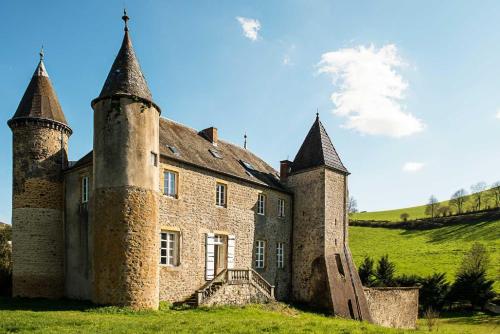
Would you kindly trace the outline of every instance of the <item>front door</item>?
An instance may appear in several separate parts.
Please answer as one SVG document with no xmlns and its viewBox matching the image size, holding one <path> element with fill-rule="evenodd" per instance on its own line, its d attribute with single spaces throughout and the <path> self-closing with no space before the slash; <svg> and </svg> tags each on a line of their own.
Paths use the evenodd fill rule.
<svg viewBox="0 0 500 334">
<path fill-rule="evenodd" d="M 215 271 L 215 275 L 217 275 L 221 272 L 227 268 L 227 237 L 223 235 L 215 235 L 214 238 L 214 251 L 215 263 L 214 267 Z"/>
</svg>

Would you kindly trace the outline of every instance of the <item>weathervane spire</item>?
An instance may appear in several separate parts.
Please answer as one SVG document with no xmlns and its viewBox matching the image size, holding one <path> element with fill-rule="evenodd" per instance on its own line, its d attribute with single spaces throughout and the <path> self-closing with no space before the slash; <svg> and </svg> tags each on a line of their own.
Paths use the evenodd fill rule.
<svg viewBox="0 0 500 334">
<path fill-rule="evenodd" d="M 42 45 L 39 53 L 40 59 L 40 61 L 43 61 L 44 57 L 44 52 L 43 45 Z"/>
<path fill-rule="evenodd" d="M 127 32 L 128 30 L 128 20 L 130 19 L 128 15 L 127 14 L 126 8 L 124 8 L 122 19 L 124 22 L 125 23 L 124 30 L 125 31 Z"/>
<path fill-rule="evenodd" d="M 246 150 L 247 146 L 247 135 L 245 131 L 244 138 L 244 147 Z"/>
<path fill-rule="evenodd" d="M 317 108 L 316 117 L 318 120 L 319 118 L 319 108 Z"/>
</svg>

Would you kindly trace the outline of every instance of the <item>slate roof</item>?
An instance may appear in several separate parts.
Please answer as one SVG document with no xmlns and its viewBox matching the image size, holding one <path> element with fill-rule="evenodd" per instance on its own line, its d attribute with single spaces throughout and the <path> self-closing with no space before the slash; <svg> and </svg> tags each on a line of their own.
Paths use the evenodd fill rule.
<svg viewBox="0 0 500 334">
<path fill-rule="evenodd" d="M 159 129 L 159 137 L 160 153 L 163 157 L 215 172 L 234 177 L 282 191 L 286 191 L 279 180 L 278 172 L 257 156 L 248 150 L 222 140 L 218 141 L 217 146 L 215 146 L 204 137 L 196 130 L 168 119 L 160 118 Z M 72 165 L 71 169 L 92 163 L 92 152 L 90 152 Z M 217 152 L 222 158 L 215 157 L 211 150 Z"/>
<path fill-rule="evenodd" d="M 134 51 L 128 30 L 125 30 L 125 32 L 121 47 L 117 55 L 98 98 L 94 101 L 115 95 L 129 95 L 138 97 L 152 102 L 152 96 Z"/>
<path fill-rule="evenodd" d="M 25 119 L 41 119 L 55 121 L 67 126 L 67 122 L 52 84 L 44 65 L 43 60 L 40 61 L 24 94 L 16 111 L 9 123 L 16 120 Z"/>
<path fill-rule="evenodd" d="M 320 166 L 326 166 L 344 173 L 349 173 L 343 164 L 332 143 L 325 129 L 318 116 L 308 133 L 295 158 L 292 164 L 292 173 L 298 172 L 307 169 Z"/>
</svg>

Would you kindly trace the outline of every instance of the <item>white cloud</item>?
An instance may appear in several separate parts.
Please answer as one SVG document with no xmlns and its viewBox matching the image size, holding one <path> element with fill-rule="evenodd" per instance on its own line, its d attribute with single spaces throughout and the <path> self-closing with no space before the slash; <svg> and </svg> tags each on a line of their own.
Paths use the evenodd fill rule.
<svg viewBox="0 0 500 334">
<path fill-rule="evenodd" d="M 420 162 L 406 162 L 403 166 L 402 170 L 405 172 L 409 172 L 412 173 L 417 172 L 421 170 L 425 167 L 425 164 Z"/>
<path fill-rule="evenodd" d="M 245 37 L 249 38 L 250 40 L 255 41 L 259 38 L 258 34 L 261 27 L 261 26 L 260 22 L 256 19 L 247 18 L 243 17 L 236 17 L 236 18 L 240 24 L 244 32 Z"/>
<path fill-rule="evenodd" d="M 282 64 L 285 65 L 292 65 L 291 59 L 289 55 L 285 55 L 283 58 Z"/>
<path fill-rule="evenodd" d="M 348 118 L 343 126 L 347 128 L 356 130 L 362 134 L 377 135 L 384 135 L 394 137 L 408 136 L 420 132 L 425 128 L 425 124 L 419 119 L 405 110 L 403 103 L 408 85 L 398 70 L 405 65 L 399 54 L 396 46 L 391 44 L 377 49 L 372 45 L 368 47 L 362 46 L 337 50 L 323 54 L 318 65 L 320 73 L 326 73 L 332 75 L 332 82 L 336 91 L 331 95 L 331 99 L 335 106 L 334 114 Z"/>
</svg>

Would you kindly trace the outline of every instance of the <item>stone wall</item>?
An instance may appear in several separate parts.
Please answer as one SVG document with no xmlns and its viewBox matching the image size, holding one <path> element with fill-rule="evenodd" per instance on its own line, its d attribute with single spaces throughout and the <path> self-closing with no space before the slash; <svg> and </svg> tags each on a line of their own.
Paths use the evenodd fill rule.
<svg viewBox="0 0 500 334">
<path fill-rule="evenodd" d="M 258 288 L 252 284 L 247 283 L 243 284 L 225 284 L 212 296 L 206 300 L 203 304 L 205 306 L 232 305 L 244 305 L 252 303 L 262 303 L 269 302 L 269 298 Z"/>
<path fill-rule="evenodd" d="M 386 327 L 414 329 L 418 318 L 418 298 L 419 292 L 418 288 L 391 287 L 387 288 L 365 288 L 364 290 L 368 303 L 370 313 L 374 323 Z"/>
<path fill-rule="evenodd" d="M 13 296 L 58 298 L 64 295 L 63 187 L 62 169 L 67 166 L 67 147 L 68 135 L 64 130 L 28 123 L 13 127 L 13 203 L 12 221 L 13 233 L 12 239 L 13 249 Z"/>
<path fill-rule="evenodd" d="M 160 194 L 160 229 L 178 231 L 180 235 L 180 262 L 178 267 L 160 266 L 160 299 L 173 302 L 184 300 L 205 284 L 206 233 L 211 233 L 235 236 L 235 269 L 255 268 L 255 240 L 266 240 L 266 264 L 264 269 L 256 269 L 269 283 L 276 286 L 275 294 L 278 299 L 285 299 L 289 296 L 291 261 L 290 255 L 291 235 L 291 196 L 287 193 L 272 190 L 266 187 L 224 176 L 172 160 L 166 160 L 162 157 L 161 168 L 177 172 L 179 178 L 177 199 Z M 222 208 L 215 206 L 216 182 L 224 182 L 227 186 L 227 207 Z M 276 242 L 284 242 L 284 253 L 285 268 L 276 268 Z M 256 215 L 257 198 L 261 191 L 267 196 L 265 216 Z M 278 218 L 278 202 L 280 198 L 285 199 L 285 218 Z"/>
<path fill-rule="evenodd" d="M 92 183 L 93 185 L 92 164 L 78 168 L 69 170 L 65 175 L 65 265 L 65 296 L 71 298 L 89 300 L 91 299 L 91 279 L 92 275 L 91 270 L 92 266 L 91 255 L 92 246 L 91 239 L 91 215 L 89 214 L 92 209 L 92 203 L 91 196 L 87 204 L 82 204 L 81 183 L 84 176 L 89 176 L 89 196 L 93 195 Z"/>
</svg>

